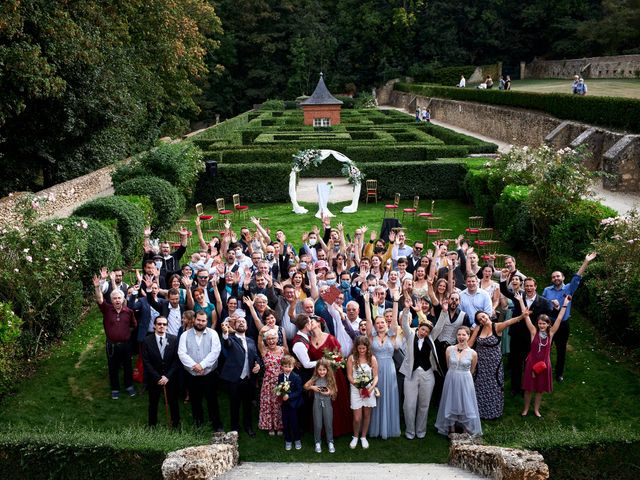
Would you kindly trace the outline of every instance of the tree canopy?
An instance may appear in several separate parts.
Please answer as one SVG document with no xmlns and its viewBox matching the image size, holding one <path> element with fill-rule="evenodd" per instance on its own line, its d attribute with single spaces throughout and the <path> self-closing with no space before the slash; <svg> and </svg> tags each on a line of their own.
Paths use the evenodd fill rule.
<svg viewBox="0 0 640 480">
<path fill-rule="evenodd" d="M 6 0 L 0 4 L 0 171 L 4 179 L 0 194 L 17 189 L 37 189 L 80 175 L 150 146 L 161 134 L 182 134 L 192 121 L 212 122 L 217 113 L 225 119 L 269 98 L 288 99 L 311 93 L 322 70 L 330 89 L 337 94 L 380 84 L 393 77 L 429 67 L 485 64 L 497 61 L 512 65 L 535 58 L 564 58 L 640 52 L 640 0 L 529 0 L 521 3 L 505 0 L 216 0 L 129 0 L 68 2 L 61 0 Z"/>
</svg>

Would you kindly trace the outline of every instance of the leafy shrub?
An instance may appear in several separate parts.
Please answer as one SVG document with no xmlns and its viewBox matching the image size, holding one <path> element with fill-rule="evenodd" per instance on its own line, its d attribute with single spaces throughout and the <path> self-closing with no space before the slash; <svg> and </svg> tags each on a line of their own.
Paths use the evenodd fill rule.
<svg viewBox="0 0 640 480">
<path fill-rule="evenodd" d="M 112 219 L 117 220 L 118 231 L 123 249 L 123 256 L 126 263 L 131 264 L 139 259 L 142 253 L 143 238 L 143 234 L 145 226 L 144 211 L 139 207 L 119 196 L 99 198 L 86 203 L 77 208 L 74 212 L 74 216 L 84 216 L 100 220 Z"/>
<path fill-rule="evenodd" d="M 460 80 L 460 76 L 464 75 L 467 80 L 474 72 L 476 67 L 471 65 L 461 66 L 439 67 L 431 65 L 424 65 L 417 64 L 409 68 L 409 76 L 413 77 L 415 81 L 443 85 L 453 86 L 458 84 Z"/>
<path fill-rule="evenodd" d="M 593 248 L 592 244 L 602 231 L 601 222 L 605 218 L 615 216 L 617 212 L 595 201 L 583 200 L 571 206 L 567 214 L 563 216 L 557 224 L 551 227 L 548 243 L 549 247 L 549 255 L 547 259 L 547 269 L 551 271 L 558 270 L 569 271 L 572 263 L 583 259 L 585 253 Z"/>
<path fill-rule="evenodd" d="M 34 223 L 34 217 L 24 209 L 34 210 L 28 196 L 18 208 L 25 213 L 22 229 L 3 230 L 0 235 L 0 248 L 3 253 L 0 257 L 0 301 L 12 302 L 15 314 L 23 320 L 23 332 L 19 340 L 28 354 L 35 355 L 41 346 L 45 345 L 67 333 L 74 326 L 81 314 L 82 290 L 79 278 L 86 265 L 86 253 L 87 240 L 81 225 L 75 219 L 63 219 Z"/>
<path fill-rule="evenodd" d="M 122 246 L 117 231 L 117 221 L 101 221 L 86 217 L 71 217 L 83 227 L 83 221 L 86 226 L 85 234 L 87 239 L 86 258 L 85 268 L 81 272 L 81 278 L 86 288 L 92 288 L 91 277 L 99 271 L 101 267 L 105 266 L 111 270 L 122 265 Z"/>
<path fill-rule="evenodd" d="M 16 339 L 8 342 L 0 342 L 0 399 L 5 395 L 10 392 L 15 385 L 16 381 L 20 378 L 21 372 L 24 372 L 24 360 L 20 344 Z"/>
<path fill-rule="evenodd" d="M 184 212 L 185 206 L 184 198 L 180 193 L 177 188 L 167 181 L 157 177 L 147 176 L 132 179 L 116 186 L 115 191 L 116 195 L 136 195 L 147 196 L 151 201 L 153 208 L 153 215 L 151 223 L 152 228 L 156 234 L 161 236 L 171 229 Z"/>
<path fill-rule="evenodd" d="M 343 102 L 342 107 L 342 109 L 354 109 L 356 105 L 356 101 L 354 98 L 347 96 L 341 96 L 339 95 L 335 97 L 335 98 Z"/>
<path fill-rule="evenodd" d="M 119 197 L 131 203 L 140 209 L 143 213 L 142 217 L 145 225 L 151 225 L 154 214 L 154 210 L 151 201 L 148 196 L 132 195 L 119 195 Z"/>
<path fill-rule="evenodd" d="M 488 225 L 493 224 L 493 207 L 497 200 L 489 192 L 487 183 L 489 176 L 489 172 L 485 169 L 476 169 L 470 168 L 464 178 L 464 190 L 467 200 L 473 204 L 476 210 L 476 213 L 484 218 L 484 222 Z"/>
<path fill-rule="evenodd" d="M 394 88 L 400 91 L 411 92 L 426 96 L 501 105 L 542 111 L 563 119 L 568 119 L 611 128 L 627 130 L 636 133 L 640 133 L 640 116 L 635 114 L 640 108 L 640 99 L 617 97 L 580 96 L 571 94 L 551 93 L 542 93 L 490 90 L 483 90 L 468 88 L 463 89 L 452 87 L 398 83 Z"/>
<path fill-rule="evenodd" d="M 11 302 L 4 302 L 0 301 L 0 344 L 5 344 L 10 343 L 17 339 L 20 334 L 20 328 L 22 324 L 22 320 L 13 311 L 13 306 Z"/>
<path fill-rule="evenodd" d="M 282 111 L 286 108 L 285 107 L 284 101 L 275 99 L 270 99 L 272 100 L 267 100 L 260 105 L 260 110 L 267 110 Z"/>
<path fill-rule="evenodd" d="M 153 176 L 161 178 L 178 188 L 181 194 L 188 200 L 192 199 L 193 188 L 200 172 L 204 171 L 204 167 L 202 151 L 192 143 L 182 142 L 173 144 L 163 144 L 158 147 L 144 153 L 132 160 L 130 165 L 120 167 L 113 172 L 112 179 L 115 187 L 133 178 Z"/>
<path fill-rule="evenodd" d="M 498 203 L 494 204 L 493 213 L 495 225 L 500 232 L 502 239 L 509 243 L 513 246 L 524 251 L 530 251 L 534 248 L 533 239 L 533 229 L 530 215 L 527 206 L 526 201 L 529 195 L 529 187 L 520 185 L 508 185 L 501 194 Z"/>
<path fill-rule="evenodd" d="M 608 335 L 623 343 L 632 345 L 637 347 L 640 343 L 638 339 L 640 334 L 640 299 L 637 293 L 640 286 L 640 215 L 637 210 L 633 210 L 626 215 L 604 219 L 601 223 L 605 232 L 594 243 L 594 249 L 598 252 L 597 273 L 589 277 L 586 283 L 590 291 L 591 303 L 591 312 L 595 322 L 603 324 Z"/>
</svg>

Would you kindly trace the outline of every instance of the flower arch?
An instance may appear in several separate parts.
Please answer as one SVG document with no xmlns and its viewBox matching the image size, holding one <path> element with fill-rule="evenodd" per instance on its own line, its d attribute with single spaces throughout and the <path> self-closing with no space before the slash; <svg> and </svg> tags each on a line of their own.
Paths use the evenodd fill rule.
<svg viewBox="0 0 640 480">
<path fill-rule="evenodd" d="M 304 214 L 309 211 L 297 203 L 297 199 L 296 186 L 298 173 L 312 166 L 319 166 L 327 157 L 332 156 L 343 164 L 342 173 L 353 185 L 353 192 L 352 203 L 342 209 L 342 213 L 355 213 L 357 210 L 361 188 L 361 184 L 364 179 L 364 175 L 358 168 L 353 161 L 343 154 L 334 150 L 301 150 L 293 156 L 293 163 L 289 183 L 289 193 L 294 213 L 299 214 Z"/>
</svg>

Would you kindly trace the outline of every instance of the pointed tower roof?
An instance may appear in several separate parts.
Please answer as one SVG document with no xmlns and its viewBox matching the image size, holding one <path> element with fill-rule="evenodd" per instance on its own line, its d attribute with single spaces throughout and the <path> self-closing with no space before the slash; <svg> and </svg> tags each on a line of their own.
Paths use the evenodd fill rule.
<svg viewBox="0 0 640 480">
<path fill-rule="evenodd" d="M 327 88 L 323 79 L 323 74 L 321 71 L 319 81 L 312 95 L 307 99 L 300 104 L 303 105 L 340 105 L 344 103 L 337 99 L 331 94 Z"/>
</svg>

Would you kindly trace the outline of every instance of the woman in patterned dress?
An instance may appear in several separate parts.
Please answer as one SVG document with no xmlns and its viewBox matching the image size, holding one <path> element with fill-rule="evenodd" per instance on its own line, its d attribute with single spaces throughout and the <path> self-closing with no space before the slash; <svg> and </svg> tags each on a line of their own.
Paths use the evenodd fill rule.
<svg viewBox="0 0 640 480">
<path fill-rule="evenodd" d="M 478 358 L 477 371 L 475 379 L 475 388 L 480 419 L 495 419 L 502 416 L 504 404 L 503 388 L 504 376 L 500 343 L 502 338 L 502 332 L 509 326 L 521 320 L 524 314 L 501 323 L 494 323 L 486 312 L 478 311 L 475 316 L 475 322 L 478 327 L 474 330 L 469 343 L 471 347 L 475 346 Z"/>
<path fill-rule="evenodd" d="M 281 367 L 280 363 L 284 355 L 284 348 L 278 345 L 278 332 L 276 329 L 266 330 L 257 343 L 263 359 L 265 371 L 263 382 L 260 394 L 259 429 L 269 431 L 269 435 L 274 435 L 282 431 L 283 427 L 280 401 L 274 391 L 277 381 L 278 376 L 281 372 Z"/>
</svg>

